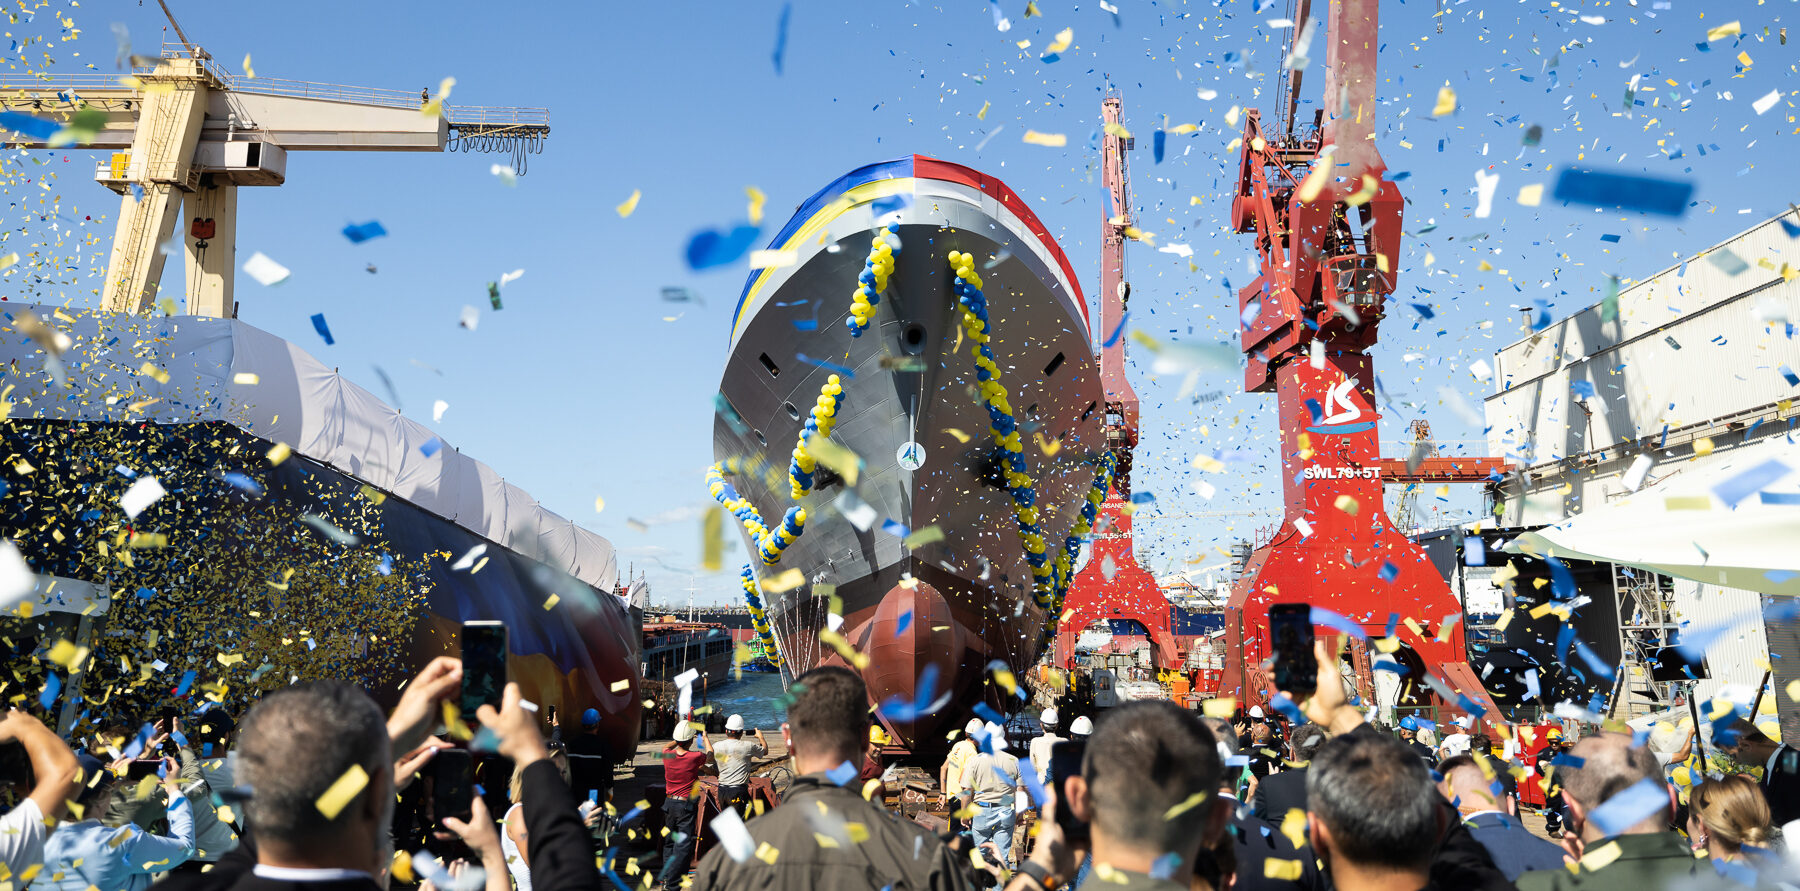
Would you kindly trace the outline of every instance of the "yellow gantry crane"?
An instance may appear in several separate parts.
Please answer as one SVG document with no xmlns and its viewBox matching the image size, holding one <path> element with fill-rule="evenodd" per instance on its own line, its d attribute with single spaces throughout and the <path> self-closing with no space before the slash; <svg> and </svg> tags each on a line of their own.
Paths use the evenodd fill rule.
<svg viewBox="0 0 1800 891">
<path fill-rule="evenodd" d="M 447 151 L 511 152 L 515 174 L 523 173 L 528 155 L 540 152 L 550 130 L 547 108 L 430 106 L 438 101 L 425 92 L 363 88 L 231 74 L 177 30 L 181 42 L 164 45 L 160 58 L 134 58 L 131 79 L 104 75 L 43 75 L 0 78 L 0 106 L 65 122 L 78 111 L 93 110 L 105 114 L 92 140 L 79 147 L 111 153 L 97 164 L 95 179 L 122 196 L 103 292 L 104 310 L 140 313 L 154 305 L 166 254 L 159 248 L 174 237 L 179 220 L 189 220 L 182 237 L 186 259 L 185 312 L 196 315 L 234 318 L 235 221 L 239 186 L 278 186 L 286 181 L 287 156 L 290 151 Z M 29 148 L 53 147 L 50 140 L 14 133 L 6 144 Z"/>
</svg>

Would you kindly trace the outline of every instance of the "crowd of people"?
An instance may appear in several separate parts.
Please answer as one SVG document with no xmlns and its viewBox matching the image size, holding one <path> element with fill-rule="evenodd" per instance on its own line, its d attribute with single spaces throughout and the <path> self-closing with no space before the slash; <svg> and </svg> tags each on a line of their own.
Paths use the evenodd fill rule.
<svg viewBox="0 0 1800 891">
<path fill-rule="evenodd" d="M 873 761 L 868 691 L 855 671 L 829 666 L 797 677 L 782 734 L 795 776 L 778 806 L 750 805 L 750 772 L 771 748 L 763 734 L 732 715 L 717 742 L 684 720 L 664 751 L 660 869 L 619 861 L 616 842 L 598 842 L 607 781 L 578 775 L 558 727 L 550 741 L 515 685 L 473 717 L 511 771 L 501 808 L 490 808 L 480 784 L 462 791 L 467 807 L 433 812 L 426 851 L 413 852 L 395 805 L 435 776 L 427 765 L 468 750 L 444 725 L 445 705 L 460 689 L 461 663 L 439 658 L 409 683 L 391 715 L 359 688 L 329 680 L 296 685 L 264 697 L 237 722 L 221 709 L 151 721 L 131 740 L 123 727 L 72 747 L 30 714 L 11 710 L 0 724 L 0 742 L 15 743 L 29 762 L 29 781 L 0 825 L 0 884 L 68 891 L 140 891 L 155 883 L 170 891 L 364 891 L 414 883 L 426 891 L 585 891 L 589 889 L 972 888 L 1049 891 L 1068 885 L 1133 889 L 1466 889 L 1780 887 L 1800 873 L 1784 853 L 1779 826 L 1798 817 L 1796 754 L 1742 720 L 1714 732 L 1714 746 L 1739 763 L 1761 763 L 1757 777 L 1710 771 L 1685 790 L 1639 737 L 1603 731 L 1547 748 L 1546 785 L 1561 797 L 1559 842 L 1529 832 L 1518 811 L 1523 756 L 1458 727 L 1438 741 L 1417 720 L 1388 733 L 1346 700 L 1335 662 L 1320 643 L 1317 689 L 1286 722 L 1254 710 L 1236 724 L 1163 702 L 1135 702 L 1065 724 L 1053 708 L 1037 716 L 1042 732 L 1027 743 L 997 724 L 972 718 L 938 772 L 955 825 L 941 835 L 884 807 L 866 768 Z M 718 815 L 701 827 L 695 798 L 716 773 Z M 695 837 L 710 828 L 712 846 L 694 865 Z M 598 715 L 583 715 L 583 736 L 595 736 Z"/>
</svg>

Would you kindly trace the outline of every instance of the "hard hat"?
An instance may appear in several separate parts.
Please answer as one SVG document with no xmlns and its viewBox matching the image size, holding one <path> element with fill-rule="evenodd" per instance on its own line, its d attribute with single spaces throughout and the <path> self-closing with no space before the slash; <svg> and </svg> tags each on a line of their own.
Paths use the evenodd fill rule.
<svg viewBox="0 0 1800 891">
<path fill-rule="evenodd" d="M 677 723 L 673 733 L 673 737 L 676 742 L 685 742 L 691 740 L 695 737 L 696 733 L 692 723 L 690 721 L 682 720 Z"/>
<path fill-rule="evenodd" d="M 1556 727 L 1550 727 L 1547 732 L 1547 739 L 1552 740 L 1559 740 L 1562 738 L 1563 734 L 1561 729 Z"/>
<path fill-rule="evenodd" d="M 728 719 L 725 725 L 726 731 L 741 731 L 745 729 L 745 725 L 741 715 L 733 714 Z"/>
<path fill-rule="evenodd" d="M 597 709 L 589 708 L 583 712 L 581 720 L 583 726 L 596 726 L 600 720 L 600 714 Z"/>
<path fill-rule="evenodd" d="M 1046 726 L 1054 726 L 1058 724 L 1059 718 L 1058 714 L 1055 708 L 1045 708 L 1040 715 L 1040 723 Z"/>
<path fill-rule="evenodd" d="M 1091 720 L 1086 716 L 1079 716 L 1071 723 L 1070 732 L 1075 735 L 1082 736 L 1090 735 L 1093 731 L 1093 725 Z"/>
<path fill-rule="evenodd" d="M 1417 729 L 1418 723 L 1414 716 L 1403 716 L 1399 723 L 1400 729 L 1404 730 L 1413 731 Z"/>
<path fill-rule="evenodd" d="M 1248 713 L 1250 718 L 1257 719 L 1263 719 L 1265 716 L 1263 710 L 1258 706 L 1252 706 Z"/>
<path fill-rule="evenodd" d="M 965 733 L 972 737 L 981 731 L 984 725 L 980 719 L 976 718 L 971 718 L 965 727 Z"/>
</svg>

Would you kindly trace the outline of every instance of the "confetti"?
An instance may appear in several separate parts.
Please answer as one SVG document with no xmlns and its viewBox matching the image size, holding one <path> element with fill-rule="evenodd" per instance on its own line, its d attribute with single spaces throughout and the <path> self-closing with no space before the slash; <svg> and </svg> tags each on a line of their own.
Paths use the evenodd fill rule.
<svg viewBox="0 0 1800 891">
<path fill-rule="evenodd" d="M 368 785 L 370 777 L 361 765 L 353 764 L 315 801 L 316 808 L 328 820 L 335 820 L 345 807 Z"/>
<path fill-rule="evenodd" d="M 1063 134 L 1042 133 L 1034 130 L 1028 130 L 1023 137 L 1023 142 L 1030 144 L 1051 147 L 1064 147 L 1067 143 L 1067 136 Z"/>
<path fill-rule="evenodd" d="M 290 277 L 290 270 L 258 251 L 241 265 L 244 272 L 262 285 L 269 286 L 280 284 Z"/>
</svg>

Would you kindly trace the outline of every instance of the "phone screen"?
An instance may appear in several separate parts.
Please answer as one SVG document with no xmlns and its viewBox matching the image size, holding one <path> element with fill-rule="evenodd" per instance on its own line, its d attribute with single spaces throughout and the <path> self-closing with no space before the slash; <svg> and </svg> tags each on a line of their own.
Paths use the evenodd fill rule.
<svg viewBox="0 0 1800 891">
<path fill-rule="evenodd" d="M 1069 804 L 1068 779 L 1081 774 L 1086 741 L 1064 741 L 1053 744 L 1049 765 L 1050 772 L 1055 781 L 1057 802 L 1057 822 L 1063 833 L 1065 840 L 1070 843 L 1087 843 L 1089 836 L 1088 823 L 1075 817 Z"/>
<path fill-rule="evenodd" d="M 466 749 L 448 748 L 439 751 L 426 766 L 425 776 L 430 779 L 432 814 L 435 825 L 440 825 L 444 817 L 456 817 L 465 821 L 470 820 L 474 792 L 472 755 Z"/>
<path fill-rule="evenodd" d="M 1274 683 L 1276 688 L 1299 700 L 1312 695 L 1317 685 L 1317 663 L 1314 653 L 1314 634 L 1310 614 L 1310 606 L 1306 604 L 1273 604 L 1269 613 L 1271 639 L 1274 656 Z"/>
<path fill-rule="evenodd" d="M 485 703 L 500 708 L 507 675 L 507 630 L 499 621 L 477 621 L 463 623 L 461 636 L 462 675 L 460 705 L 463 721 L 474 724 L 476 710 Z"/>
</svg>

